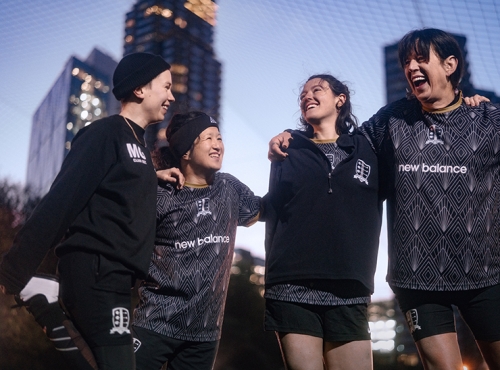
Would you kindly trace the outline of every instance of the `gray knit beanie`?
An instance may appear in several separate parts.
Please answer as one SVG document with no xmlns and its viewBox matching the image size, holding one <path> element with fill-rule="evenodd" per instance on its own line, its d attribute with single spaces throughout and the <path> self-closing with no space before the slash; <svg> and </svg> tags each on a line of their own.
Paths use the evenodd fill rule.
<svg viewBox="0 0 500 370">
<path fill-rule="evenodd" d="M 114 87 L 112 91 L 117 100 L 120 100 L 127 97 L 132 93 L 134 89 L 140 86 L 146 85 L 161 73 L 170 69 L 170 65 L 160 56 L 148 53 L 133 53 L 125 56 L 118 64 L 113 75 L 113 83 Z"/>
</svg>

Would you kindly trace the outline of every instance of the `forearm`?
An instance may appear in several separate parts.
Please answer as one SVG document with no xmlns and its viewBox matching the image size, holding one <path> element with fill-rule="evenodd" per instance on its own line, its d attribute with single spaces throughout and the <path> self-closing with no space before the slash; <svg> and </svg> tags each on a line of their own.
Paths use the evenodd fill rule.
<svg viewBox="0 0 500 370">
<path fill-rule="evenodd" d="M 65 159 L 60 172 L 46 196 L 40 202 L 29 219 L 16 236 L 11 249 L 4 255 L 0 264 L 0 285 L 4 285 L 8 293 L 18 293 L 35 273 L 48 251 L 59 243 L 64 236 L 70 225 L 85 206 L 111 165 L 114 160 L 112 156 L 107 158 L 97 148 L 104 145 L 103 141 L 96 140 L 94 135 L 88 137 L 82 137 Z"/>
</svg>

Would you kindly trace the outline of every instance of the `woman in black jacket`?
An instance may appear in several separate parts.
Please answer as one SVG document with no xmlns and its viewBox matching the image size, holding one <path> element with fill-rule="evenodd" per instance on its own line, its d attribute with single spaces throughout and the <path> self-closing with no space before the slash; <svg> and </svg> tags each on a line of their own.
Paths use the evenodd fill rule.
<svg viewBox="0 0 500 370">
<path fill-rule="evenodd" d="M 307 80 L 300 95 L 300 102 L 302 129 L 291 132 L 293 137 L 285 161 L 273 163 L 271 169 L 269 201 L 266 205 L 266 307 L 265 328 L 277 333 L 287 369 L 323 369 L 323 364 L 329 369 L 372 369 L 372 360 L 370 338 L 367 316 L 367 307 L 372 293 L 381 221 L 381 201 L 379 197 L 377 159 L 369 143 L 356 129 L 357 121 L 352 113 L 348 87 L 330 75 L 314 75 Z"/>
</svg>

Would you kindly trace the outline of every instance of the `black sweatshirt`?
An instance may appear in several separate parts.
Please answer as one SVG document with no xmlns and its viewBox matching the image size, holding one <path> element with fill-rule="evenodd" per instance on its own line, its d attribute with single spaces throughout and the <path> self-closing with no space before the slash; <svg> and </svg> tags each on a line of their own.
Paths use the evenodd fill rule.
<svg viewBox="0 0 500 370">
<path fill-rule="evenodd" d="M 293 131 L 293 140 L 288 150 L 288 157 L 282 162 L 276 162 L 272 164 L 270 180 L 270 190 L 266 205 L 266 285 L 308 279 L 353 279 L 359 281 L 373 293 L 373 278 L 376 266 L 382 210 L 378 192 L 378 176 L 377 159 L 367 140 L 361 134 L 341 135 L 336 143 L 350 155 L 332 170 L 330 162 L 322 151 L 310 140 L 298 131 Z"/>
<path fill-rule="evenodd" d="M 63 162 L 61 169 L 49 191 L 39 204 L 30 218 L 18 234 L 11 249 L 4 255 L 0 268 L 0 284 L 4 285 L 10 293 L 19 293 L 34 274 L 48 250 L 64 240 L 55 250 L 59 257 L 74 250 L 97 252 L 123 264 L 126 268 L 135 271 L 139 278 L 146 276 L 154 243 L 156 192 L 157 181 L 149 152 L 138 140 L 142 141 L 144 132 L 142 128 L 129 120 L 131 128 L 119 114 L 96 121 L 79 131 L 72 143 L 72 148 Z"/>
</svg>

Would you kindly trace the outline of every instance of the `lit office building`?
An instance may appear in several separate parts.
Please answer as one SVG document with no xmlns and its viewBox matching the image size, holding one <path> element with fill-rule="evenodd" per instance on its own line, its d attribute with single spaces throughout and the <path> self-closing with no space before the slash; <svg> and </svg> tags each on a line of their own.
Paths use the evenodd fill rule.
<svg viewBox="0 0 500 370">
<path fill-rule="evenodd" d="M 130 12 L 126 14 L 124 49 L 125 55 L 135 52 L 147 52 L 160 55 L 172 66 L 173 90 L 176 101 L 171 107 L 165 121 L 157 125 L 151 125 L 147 130 L 146 139 L 150 149 L 157 139 L 164 140 L 164 129 L 171 115 L 177 111 L 200 110 L 211 115 L 218 121 L 219 114 L 221 75 L 221 64 L 216 60 L 213 48 L 213 39 L 217 5 L 211 0 L 138 0 Z"/>
<path fill-rule="evenodd" d="M 119 112 L 119 103 L 111 94 L 112 74 L 117 63 L 110 57 L 95 48 L 86 60 L 82 61 L 73 56 L 66 63 L 62 72 L 38 108 L 33 116 L 28 160 L 27 177 L 27 184 L 35 194 L 42 195 L 48 191 L 52 182 L 59 171 L 64 158 L 71 148 L 71 142 L 79 129 L 89 124 L 95 120 Z"/>
</svg>

